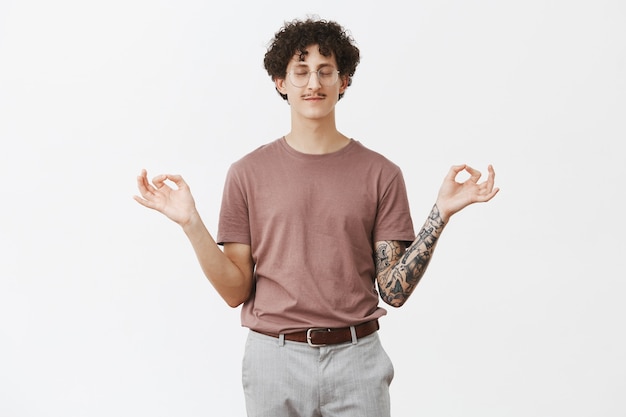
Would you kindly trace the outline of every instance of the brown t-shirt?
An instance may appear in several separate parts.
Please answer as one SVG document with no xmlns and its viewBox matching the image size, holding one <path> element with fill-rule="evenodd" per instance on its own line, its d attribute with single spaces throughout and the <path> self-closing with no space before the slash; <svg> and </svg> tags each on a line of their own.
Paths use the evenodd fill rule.
<svg viewBox="0 0 626 417">
<path fill-rule="evenodd" d="M 225 183 L 217 237 L 218 243 L 235 242 L 250 245 L 255 267 L 255 290 L 242 307 L 242 325 L 261 332 L 284 333 L 315 327 L 342 327 L 358 324 L 384 315 L 386 311 L 378 305 L 379 299 L 376 287 L 373 242 L 385 240 L 413 241 L 415 237 L 403 176 L 398 166 L 354 140 L 337 152 L 320 155 L 303 154 L 293 149 L 281 138 L 258 148 L 230 166 Z"/>
</svg>

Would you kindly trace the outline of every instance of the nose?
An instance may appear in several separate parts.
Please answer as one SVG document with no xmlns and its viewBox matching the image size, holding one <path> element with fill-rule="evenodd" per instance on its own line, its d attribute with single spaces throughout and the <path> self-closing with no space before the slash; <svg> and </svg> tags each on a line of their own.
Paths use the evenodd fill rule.
<svg viewBox="0 0 626 417">
<path fill-rule="evenodd" d="M 307 86 L 310 89 L 314 89 L 312 90 L 318 89 L 322 86 L 319 80 L 319 75 L 317 71 L 311 71 L 309 75 L 309 78 Z"/>
</svg>

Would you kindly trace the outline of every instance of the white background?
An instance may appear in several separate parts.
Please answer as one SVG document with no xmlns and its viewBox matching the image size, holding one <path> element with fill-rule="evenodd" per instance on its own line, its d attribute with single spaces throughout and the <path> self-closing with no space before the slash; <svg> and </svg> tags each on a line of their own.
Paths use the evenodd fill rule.
<svg viewBox="0 0 626 417">
<path fill-rule="evenodd" d="M 133 202 L 136 175 L 145 167 L 151 176 L 164 172 L 184 174 L 209 229 L 215 234 L 224 175 L 233 160 L 289 131 L 288 106 L 279 98 L 261 64 L 267 43 L 284 21 L 316 14 L 349 28 L 363 54 L 353 84 L 337 107 L 338 129 L 397 162 L 405 173 L 416 228 L 422 225 L 450 164 L 467 163 L 485 171 L 488 163 L 495 165 L 500 194 L 488 204 L 472 206 L 454 217 L 442 237 L 430 269 L 408 304 L 382 318 L 381 338 L 397 369 L 391 393 L 394 416 L 542 416 L 626 416 L 625 266 L 623 174 L 626 104 L 626 5 L 622 0 L 425 1 L 235 1 L 225 2 L 160 0 L 58 1 L 0 1 L 0 17 L 0 415 L 4 417 L 245 416 L 239 370 L 246 330 L 239 325 L 239 310 L 227 307 L 203 276 L 184 234 L 172 221 Z"/>
</svg>

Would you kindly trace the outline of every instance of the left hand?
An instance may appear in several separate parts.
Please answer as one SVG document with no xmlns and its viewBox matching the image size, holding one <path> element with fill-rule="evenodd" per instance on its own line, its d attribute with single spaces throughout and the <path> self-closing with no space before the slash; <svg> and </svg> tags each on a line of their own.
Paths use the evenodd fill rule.
<svg viewBox="0 0 626 417">
<path fill-rule="evenodd" d="M 452 166 L 444 180 L 439 192 L 436 204 L 445 223 L 454 214 L 471 204 L 479 202 L 486 202 L 492 199 L 498 193 L 499 188 L 494 188 L 495 172 L 491 164 L 488 167 L 488 177 L 486 181 L 479 183 L 481 172 L 467 165 L 464 164 Z M 466 171 L 470 176 L 467 180 L 461 183 L 457 182 L 456 178 L 461 171 Z"/>
</svg>

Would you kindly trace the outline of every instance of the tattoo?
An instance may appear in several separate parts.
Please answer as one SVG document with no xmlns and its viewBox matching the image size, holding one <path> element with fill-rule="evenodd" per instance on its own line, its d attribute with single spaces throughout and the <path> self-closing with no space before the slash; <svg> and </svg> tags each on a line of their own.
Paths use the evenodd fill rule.
<svg viewBox="0 0 626 417">
<path fill-rule="evenodd" d="M 390 265 L 388 253 L 389 251 L 387 241 L 376 248 L 376 254 L 375 258 L 376 268 L 377 271 L 385 269 Z"/>
<path fill-rule="evenodd" d="M 430 261 L 438 239 L 445 225 L 436 204 L 432 209 L 424 225 L 418 234 L 414 242 L 405 250 L 405 246 L 402 242 L 392 241 L 378 242 L 375 251 L 375 260 L 377 281 L 381 297 L 387 304 L 398 307 L 404 304 L 415 288 L 424 274 Z"/>
</svg>

